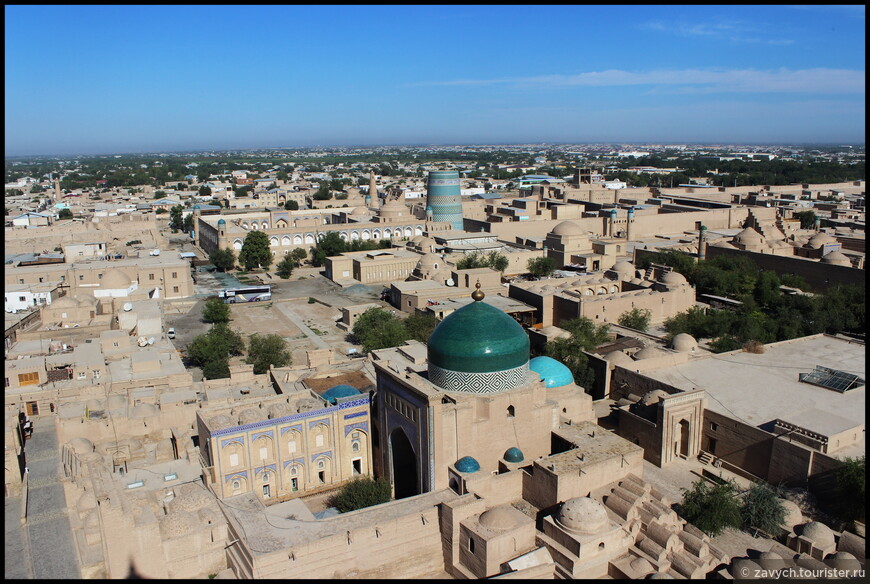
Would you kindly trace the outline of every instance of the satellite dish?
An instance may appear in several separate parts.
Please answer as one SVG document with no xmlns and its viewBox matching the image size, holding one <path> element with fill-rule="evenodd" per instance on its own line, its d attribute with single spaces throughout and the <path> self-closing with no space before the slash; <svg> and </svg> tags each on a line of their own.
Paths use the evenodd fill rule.
<svg viewBox="0 0 870 584">
<path fill-rule="evenodd" d="M 150 337 L 147 342 L 148 345 L 153 345 L 155 341 L 155 337 Z"/>
<path fill-rule="evenodd" d="M 137 345 L 141 347 L 144 347 L 147 343 L 147 338 L 145 337 L 139 337 L 137 341 Z"/>
<path fill-rule="evenodd" d="M 132 310 L 133 306 L 132 303 L 128 302 L 123 305 L 123 310 L 127 312 L 131 310 Z"/>
<path fill-rule="evenodd" d="M 449 279 L 447 279 L 445 283 L 446 283 L 447 286 L 455 286 L 455 283 L 453 279 L 451 278 Z"/>
</svg>

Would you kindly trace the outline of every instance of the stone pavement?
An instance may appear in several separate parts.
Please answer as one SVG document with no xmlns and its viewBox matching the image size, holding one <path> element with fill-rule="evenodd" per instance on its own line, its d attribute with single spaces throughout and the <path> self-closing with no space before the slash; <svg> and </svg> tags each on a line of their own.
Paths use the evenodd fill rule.
<svg viewBox="0 0 870 584">
<path fill-rule="evenodd" d="M 33 418 L 34 433 L 25 446 L 25 460 L 29 470 L 27 522 L 14 533 L 10 533 L 10 519 L 18 525 L 19 513 L 18 506 L 10 518 L 10 499 L 6 500 L 6 577 L 20 577 L 34 579 L 81 579 L 77 552 L 73 539 L 63 487 L 59 480 L 61 475 L 60 454 L 53 417 Z M 11 562 L 10 551 L 20 554 L 20 562 Z M 10 568 L 17 572 L 17 576 L 10 574 Z"/>
</svg>

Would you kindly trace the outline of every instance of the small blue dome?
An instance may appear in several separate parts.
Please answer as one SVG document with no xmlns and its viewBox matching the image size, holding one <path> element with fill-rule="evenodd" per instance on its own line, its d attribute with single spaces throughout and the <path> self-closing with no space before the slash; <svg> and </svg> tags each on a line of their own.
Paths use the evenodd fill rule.
<svg viewBox="0 0 870 584">
<path fill-rule="evenodd" d="M 474 458 L 469 456 L 465 456 L 458 460 L 454 465 L 457 470 L 464 473 L 472 473 L 480 470 L 480 466 L 478 462 Z"/>
<path fill-rule="evenodd" d="M 511 447 L 505 452 L 503 457 L 505 461 L 513 463 L 523 462 L 524 456 L 522 452 L 519 448 L 515 447 Z"/>
<path fill-rule="evenodd" d="M 225 225 L 226 223 L 226 221 L 222 218 L 216 223 L 219 225 Z"/>
<path fill-rule="evenodd" d="M 339 397 L 341 398 L 359 395 L 360 391 L 354 387 L 344 384 L 337 385 L 324 392 L 321 397 L 334 405 Z"/>
<path fill-rule="evenodd" d="M 574 378 L 569 368 L 562 363 L 550 357 L 544 356 L 539 356 L 530 360 L 528 367 L 539 375 L 547 388 L 561 387 L 569 384 L 574 383 Z"/>
</svg>

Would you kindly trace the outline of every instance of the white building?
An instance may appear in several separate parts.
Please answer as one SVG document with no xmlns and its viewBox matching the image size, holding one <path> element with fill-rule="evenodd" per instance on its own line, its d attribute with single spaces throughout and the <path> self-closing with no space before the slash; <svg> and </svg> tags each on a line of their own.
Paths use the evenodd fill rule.
<svg viewBox="0 0 870 584">
<path fill-rule="evenodd" d="M 52 291 L 55 289 L 56 285 L 52 284 L 50 286 L 42 285 L 28 285 L 17 284 L 7 286 L 4 295 L 4 312 L 13 313 L 30 310 L 36 307 L 51 304 Z"/>
</svg>

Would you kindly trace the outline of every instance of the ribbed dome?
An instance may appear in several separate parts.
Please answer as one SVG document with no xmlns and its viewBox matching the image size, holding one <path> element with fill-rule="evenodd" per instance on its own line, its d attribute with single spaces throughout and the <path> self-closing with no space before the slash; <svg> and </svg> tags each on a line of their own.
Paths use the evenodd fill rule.
<svg viewBox="0 0 870 584">
<path fill-rule="evenodd" d="M 826 547 L 833 546 L 835 543 L 834 533 L 829 527 L 819 522 L 814 521 L 806 524 L 802 530 L 801 535 L 813 542 L 813 544 L 819 547 Z"/>
<path fill-rule="evenodd" d="M 475 301 L 457 310 L 448 316 L 435 328 L 428 341 L 428 363 L 449 371 L 473 373 L 504 371 L 526 365 L 529 361 L 529 338 L 521 326 L 512 318 L 500 310 L 482 301 Z"/>
<path fill-rule="evenodd" d="M 465 473 L 472 473 L 480 470 L 480 466 L 476 459 L 470 456 L 466 456 L 459 459 L 453 466 L 460 472 Z"/>
<path fill-rule="evenodd" d="M 584 235 L 585 233 L 583 229 L 575 223 L 571 221 L 563 221 L 553 228 L 552 233 L 556 235 Z"/>
<path fill-rule="evenodd" d="M 524 455 L 520 449 L 516 447 L 512 447 L 504 452 L 503 457 L 505 461 L 513 463 L 518 463 L 524 461 Z"/>
<path fill-rule="evenodd" d="M 601 503 L 588 497 L 571 498 L 563 504 L 556 518 L 558 523 L 571 532 L 582 534 L 595 534 L 606 528 L 609 522 L 605 508 Z"/>
<path fill-rule="evenodd" d="M 478 521 L 481 526 L 494 531 L 503 531 L 517 526 L 517 519 L 509 506 L 499 506 L 484 512 L 480 515 Z"/>
<path fill-rule="evenodd" d="M 687 333 L 680 333 L 675 335 L 671 341 L 671 348 L 679 352 L 690 352 L 697 349 L 698 344 L 696 339 Z"/>
<path fill-rule="evenodd" d="M 550 357 L 544 356 L 540 356 L 534 358 L 529 361 L 529 368 L 539 375 L 547 388 L 561 387 L 569 384 L 574 383 L 574 378 L 569 368 L 562 363 Z"/>
<path fill-rule="evenodd" d="M 832 251 L 822 257 L 821 262 L 826 264 L 833 265 L 839 265 L 844 266 L 851 267 L 851 262 L 847 256 L 842 253 L 838 251 Z"/>
<path fill-rule="evenodd" d="M 125 289 L 129 287 L 132 281 L 126 274 L 118 269 L 112 269 L 105 274 L 100 283 L 102 288 L 109 289 Z"/>
<path fill-rule="evenodd" d="M 342 398 L 354 396 L 358 396 L 360 394 L 359 390 L 351 386 L 342 383 L 341 385 L 337 385 L 324 392 L 321 397 L 332 404 L 336 404 L 338 398 Z"/>
</svg>

